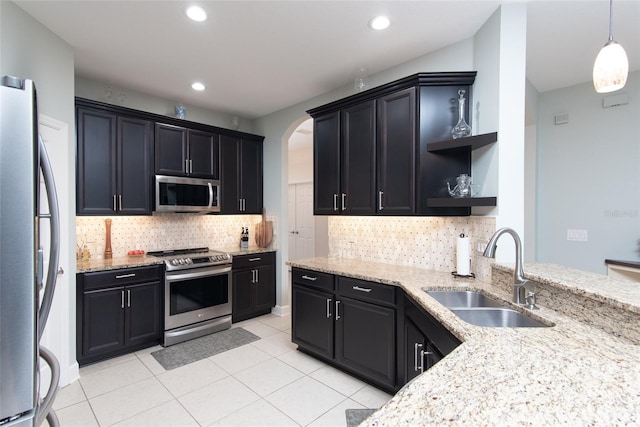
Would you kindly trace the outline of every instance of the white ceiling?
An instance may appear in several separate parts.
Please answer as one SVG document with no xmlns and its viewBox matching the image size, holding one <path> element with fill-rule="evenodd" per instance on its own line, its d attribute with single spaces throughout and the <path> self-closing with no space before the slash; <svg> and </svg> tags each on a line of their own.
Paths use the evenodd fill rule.
<svg viewBox="0 0 640 427">
<path fill-rule="evenodd" d="M 248 118 L 259 117 L 349 84 L 360 67 L 367 67 L 370 75 L 472 36 L 503 1 L 466 0 L 444 1 L 175 1 L 100 1 L 14 0 L 18 5 L 75 48 L 75 66 L 78 75 L 160 97 Z M 528 12 L 527 76 L 540 92 L 591 80 L 592 61 L 608 38 L 608 0 L 562 1 L 531 0 Z M 626 48 L 632 70 L 640 69 L 640 0 L 615 0 L 614 5 L 614 38 Z M 203 23 L 194 23 L 184 16 L 185 7 L 196 2 L 206 9 L 209 19 Z M 374 32 L 367 27 L 368 20 L 378 14 L 388 14 L 393 25 L 385 32 Z M 193 92 L 189 86 L 197 79 L 208 87 L 204 92 Z"/>
</svg>

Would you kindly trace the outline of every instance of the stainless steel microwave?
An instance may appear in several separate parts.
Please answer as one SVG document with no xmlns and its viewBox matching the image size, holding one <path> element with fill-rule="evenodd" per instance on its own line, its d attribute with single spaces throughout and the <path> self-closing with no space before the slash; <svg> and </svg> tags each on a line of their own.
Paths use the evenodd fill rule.
<svg viewBox="0 0 640 427">
<path fill-rule="evenodd" d="M 155 210 L 158 212 L 199 212 L 203 213 L 216 212 L 220 212 L 220 182 L 215 180 L 159 175 L 155 176 Z"/>
</svg>

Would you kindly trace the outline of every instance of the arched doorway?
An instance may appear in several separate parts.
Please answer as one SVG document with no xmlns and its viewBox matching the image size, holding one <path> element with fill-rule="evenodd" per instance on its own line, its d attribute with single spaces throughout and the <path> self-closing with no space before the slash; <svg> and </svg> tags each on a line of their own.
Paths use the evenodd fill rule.
<svg viewBox="0 0 640 427">
<path fill-rule="evenodd" d="M 312 118 L 306 118 L 292 131 L 288 139 L 287 147 L 288 153 L 288 217 L 287 221 L 288 243 L 288 260 L 301 259 L 327 255 L 328 251 L 327 217 L 313 217 L 313 122 Z"/>
</svg>

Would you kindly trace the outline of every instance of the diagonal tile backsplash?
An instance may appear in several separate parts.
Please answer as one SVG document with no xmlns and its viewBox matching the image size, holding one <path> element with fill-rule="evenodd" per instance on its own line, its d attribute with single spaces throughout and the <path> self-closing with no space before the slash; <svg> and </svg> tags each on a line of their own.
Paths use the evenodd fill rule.
<svg viewBox="0 0 640 427">
<path fill-rule="evenodd" d="M 254 236 L 255 224 L 261 221 L 261 215 L 207 215 L 193 214 L 157 213 L 152 216 L 118 216 L 104 217 L 82 216 L 76 217 L 77 244 L 86 243 L 93 259 L 103 257 L 106 238 L 105 233 L 105 218 L 112 218 L 111 235 L 112 248 L 114 257 L 125 256 L 128 250 L 137 249 L 152 251 L 180 248 L 208 247 L 213 249 L 230 247 L 238 245 L 242 227 L 248 227 L 250 232 L 250 242 L 255 242 Z M 267 215 L 267 220 L 274 221 L 274 233 L 272 244 L 276 248 L 276 218 Z"/>
<path fill-rule="evenodd" d="M 353 258 L 453 272 L 456 268 L 456 238 L 463 233 L 470 237 L 471 251 L 471 271 L 481 280 L 490 280 L 492 260 L 485 258 L 475 249 L 478 243 L 486 243 L 495 231 L 495 218 L 477 216 L 459 217 L 343 217 L 331 216 L 329 220 L 329 256 Z"/>
</svg>

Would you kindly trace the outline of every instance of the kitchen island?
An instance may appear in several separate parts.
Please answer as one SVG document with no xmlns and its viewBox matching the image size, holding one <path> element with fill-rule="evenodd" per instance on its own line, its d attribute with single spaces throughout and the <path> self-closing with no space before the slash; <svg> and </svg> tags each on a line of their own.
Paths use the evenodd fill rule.
<svg viewBox="0 0 640 427">
<path fill-rule="evenodd" d="M 512 276 L 509 266 L 494 266 L 492 284 L 472 279 L 455 278 L 449 273 L 410 267 L 338 258 L 314 258 L 289 263 L 291 266 L 398 286 L 464 343 L 430 369 L 406 385 L 386 404 L 366 420 L 363 425 L 373 426 L 422 425 L 556 425 L 560 424 L 604 425 L 637 424 L 640 420 L 640 340 L 638 315 L 640 311 L 640 291 L 631 283 L 553 265 L 541 264 L 525 264 L 525 277 L 537 281 L 539 289 L 538 311 L 524 310 L 532 317 L 553 326 L 542 328 L 491 328 L 474 326 L 464 322 L 426 293 L 422 289 L 475 289 L 507 301 L 511 298 L 510 280 Z"/>
</svg>

